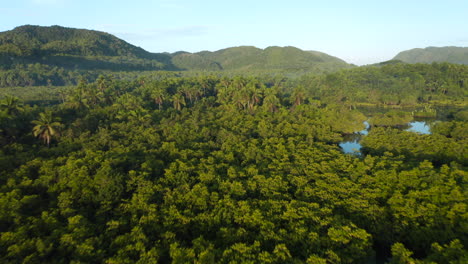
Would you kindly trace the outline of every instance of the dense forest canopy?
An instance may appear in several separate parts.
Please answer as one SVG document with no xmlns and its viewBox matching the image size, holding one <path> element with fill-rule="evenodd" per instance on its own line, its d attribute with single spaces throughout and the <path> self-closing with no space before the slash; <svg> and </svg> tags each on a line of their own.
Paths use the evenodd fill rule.
<svg viewBox="0 0 468 264">
<path fill-rule="evenodd" d="M 253 47 L 237 47 L 214 52 L 159 54 L 148 53 L 105 33 L 56 27 L 47 28 L 27 26 L 0 34 L 0 52 L 5 60 L 0 69 L 0 263 L 330 263 L 457 264 L 468 263 L 468 117 L 467 98 L 468 65 L 446 63 L 414 64 L 392 61 L 365 67 L 354 67 L 326 54 L 289 47 L 260 49 Z M 362 135 L 360 155 L 345 154 L 338 144 L 365 128 L 365 120 L 370 126 L 369 135 Z M 431 134 L 420 134 L 400 129 L 415 118 L 425 118 L 430 125 Z M 116 69 L 101 66 L 115 61 Z M 82 58 L 94 60 L 91 68 Z M 78 63 L 73 69 L 62 63 Z"/>
<path fill-rule="evenodd" d="M 109 76 L 100 76 L 96 82 L 88 83 L 84 80 L 65 92 L 62 103 L 50 106 L 30 106 L 11 96 L 3 98 L 1 111 L 0 194 L 0 255 L 4 264 L 21 261 L 52 263 L 188 263 L 361 263 L 374 260 L 395 263 L 463 263 L 467 261 L 467 175 L 468 145 L 466 111 L 457 110 L 453 120 L 438 124 L 430 136 L 401 132 L 392 127 L 378 128 L 364 141 L 365 155 L 360 157 L 343 154 L 337 144 L 344 135 L 363 129 L 364 115 L 346 104 L 324 103 L 315 97 L 312 81 L 325 81 L 330 85 L 341 85 L 345 81 L 358 81 L 355 69 L 349 77 L 339 75 L 301 79 L 295 88 L 290 90 L 285 79 L 249 77 L 220 77 L 214 76 L 141 78 L 137 80 L 119 80 Z M 423 96 L 435 92 L 424 88 Z"/>
<path fill-rule="evenodd" d="M 337 103 L 355 107 L 359 105 L 379 105 L 399 107 L 416 106 L 423 104 L 456 104 L 462 106 L 466 104 L 468 73 L 468 66 L 444 63 L 436 64 L 406 64 L 398 63 L 374 67 L 362 67 L 344 70 L 327 74 L 303 74 L 299 76 L 288 76 L 274 72 L 261 74 L 245 73 L 241 75 L 236 72 L 174 72 L 170 71 L 124 72 L 112 72 L 107 75 L 122 81 L 155 80 L 178 77 L 199 77 L 210 75 L 220 78 L 231 78 L 235 76 L 242 76 L 246 77 L 259 76 L 267 81 L 268 86 L 279 85 L 280 90 L 289 91 L 293 90 L 297 87 L 305 88 L 304 92 L 311 100 L 320 101 L 324 103 Z M 27 101 L 50 100 L 63 101 L 63 91 L 68 89 L 83 79 L 89 82 L 94 82 L 105 72 L 95 71 L 82 71 L 72 72 L 57 68 L 44 68 L 39 65 L 33 65 L 29 67 L 0 72 L 0 91 L 6 94 L 14 94 Z M 36 85 L 41 87 L 31 87 Z"/>
</svg>

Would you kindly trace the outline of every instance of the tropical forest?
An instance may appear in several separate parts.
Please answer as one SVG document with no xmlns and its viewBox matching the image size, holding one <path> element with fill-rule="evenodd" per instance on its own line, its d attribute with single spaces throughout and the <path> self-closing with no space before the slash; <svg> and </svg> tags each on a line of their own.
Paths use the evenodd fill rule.
<svg viewBox="0 0 468 264">
<path fill-rule="evenodd" d="M 379 264 L 468 264 L 468 61 L 461 54 L 466 54 L 466 48 L 446 48 L 404 51 L 392 60 L 359 67 L 322 52 L 302 50 L 291 46 L 260 48 L 243 46 L 203 52 L 150 53 L 105 32 L 56 26 L 46 27 L 27 25 L 0 33 L 0 263 L 232 263 L 290 263 L 327 264 L 350 263 Z"/>
</svg>

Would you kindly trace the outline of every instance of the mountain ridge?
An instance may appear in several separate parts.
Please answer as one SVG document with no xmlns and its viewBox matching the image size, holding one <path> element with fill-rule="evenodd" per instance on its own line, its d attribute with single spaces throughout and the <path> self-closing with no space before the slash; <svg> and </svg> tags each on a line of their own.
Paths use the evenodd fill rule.
<svg viewBox="0 0 468 264">
<path fill-rule="evenodd" d="M 207 64 L 212 68 L 227 70 L 247 70 L 251 69 L 260 70 L 311 70 L 315 67 L 316 69 L 320 68 L 332 70 L 333 67 L 338 68 L 347 68 L 353 66 L 338 58 L 318 51 L 305 51 L 295 47 L 289 46 L 284 47 L 272 46 L 263 49 L 252 46 L 237 46 L 214 51 L 202 51 L 194 53 L 183 53 L 179 52 L 175 53 L 174 58 L 175 65 L 182 68 L 187 67 L 188 70 L 203 70 L 203 66 Z M 184 59 L 193 59 L 198 58 L 203 65 L 194 65 L 187 62 L 184 65 Z"/>
<path fill-rule="evenodd" d="M 7 68 L 20 64 L 43 64 L 71 69 L 77 69 L 94 70 L 98 69 L 109 70 L 117 70 L 121 69 L 130 70 L 211 71 L 221 71 L 230 70 L 239 71 L 264 70 L 283 71 L 322 72 L 333 71 L 354 66 L 338 58 L 318 51 L 305 51 L 292 46 L 280 47 L 274 46 L 263 49 L 251 46 L 231 47 L 215 51 L 202 51 L 193 53 L 181 51 L 173 53 L 152 53 L 131 44 L 109 33 L 94 30 L 70 28 L 55 25 L 48 27 L 29 25 L 23 25 L 8 31 L 0 32 L 0 66 Z"/>
<path fill-rule="evenodd" d="M 416 48 L 408 50 L 403 51 L 397 54 L 392 60 L 400 60 L 404 62 L 411 63 L 424 63 L 441 62 L 445 62 L 468 65 L 468 47 L 447 46 L 443 47 L 438 47 L 431 46 L 424 48 Z"/>
</svg>

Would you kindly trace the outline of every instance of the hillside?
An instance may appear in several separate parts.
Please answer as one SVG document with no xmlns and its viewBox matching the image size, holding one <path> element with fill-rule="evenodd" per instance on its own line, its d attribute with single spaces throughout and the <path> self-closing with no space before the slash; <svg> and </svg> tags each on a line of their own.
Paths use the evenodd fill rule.
<svg viewBox="0 0 468 264">
<path fill-rule="evenodd" d="M 130 44 L 108 33 L 92 30 L 68 28 L 59 26 L 46 27 L 27 25 L 4 32 L 0 32 L 0 68 L 8 69 L 18 65 L 24 65 L 37 63 L 69 69 L 102 70 L 185 70 L 208 71 L 230 70 L 241 71 L 275 70 L 288 71 L 306 71 L 328 72 L 352 66 L 337 58 L 317 51 L 304 51 L 294 47 L 269 47 L 263 50 L 258 48 L 245 46 L 222 49 L 214 52 L 204 51 L 196 53 L 180 52 L 172 53 L 151 53 L 141 48 Z"/>
<path fill-rule="evenodd" d="M 69 28 L 58 26 L 44 27 L 27 25 L 18 27 L 12 30 L 0 33 L 0 62 L 3 68 L 8 68 L 14 65 L 29 64 L 38 63 L 66 68 L 79 69 L 101 69 L 114 70 L 123 68 L 134 70 L 169 69 L 168 65 L 159 60 L 165 59 L 160 55 L 151 54 L 143 49 L 130 44 L 110 34 L 102 32 L 91 30 Z"/>
<path fill-rule="evenodd" d="M 351 65 L 338 58 L 316 51 L 304 51 L 294 47 L 269 47 L 265 49 L 261 49 L 250 46 L 242 46 L 224 49 L 213 52 L 208 51 L 204 51 L 196 53 L 177 53 L 173 55 L 172 61 L 174 65 L 180 68 L 190 70 L 224 70 L 247 71 L 251 70 L 255 71 L 259 70 L 288 71 L 333 71 L 339 69 L 351 67 Z"/>
<path fill-rule="evenodd" d="M 53 85 L 57 86 L 75 84 L 81 77 L 93 82 L 99 74 L 110 72 L 132 72 L 161 70 L 166 71 L 231 71 L 244 74 L 273 73 L 283 73 L 293 75 L 308 73 L 322 73 L 331 72 L 354 66 L 335 57 L 316 51 L 304 51 L 294 47 L 270 47 L 263 49 L 249 46 L 233 47 L 212 52 L 206 51 L 191 53 L 182 51 L 174 53 L 152 53 L 107 33 L 93 30 L 69 28 L 58 26 L 49 27 L 25 25 L 0 33 L 0 87 L 23 86 Z"/>
<path fill-rule="evenodd" d="M 443 62 L 447 62 L 461 64 L 468 64 L 468 47 L 428 47 L 423 49 L 419 48 L 409 50 L 401 52 L 392 59 L 396 60 L 400 60 L 409 63 L 422 63 Z"/>
</svg>

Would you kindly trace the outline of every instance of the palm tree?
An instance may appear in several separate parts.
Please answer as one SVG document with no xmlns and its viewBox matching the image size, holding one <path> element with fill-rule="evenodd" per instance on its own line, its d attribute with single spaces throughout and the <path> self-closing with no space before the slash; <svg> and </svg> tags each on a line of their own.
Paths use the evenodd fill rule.
<svg viewBox="0 0 468 264">
<path fill-rule="evenodd" d="M 7 95 L 0 103 L 0 109 L 4 109 L 5 110 L 7 115 L 15 115 L 22 111 L 23 109 L 22 105 L 17 97 Z"/>
<path fill-rule="evenodd" d="M 208 92 L 212 92 L 207 90 L 210 88 L 212 88 L 211 86 L 212 86 L 210 81 L 210 77 L 208 76 L 202 76 L 204 77 L 199 77 L 197 80 L 197 82 L 199 85 L 201 89 L 200 89 L 201 91 L 200 92 L 201 96 L 208 96 Z M 211 90 L 213 89 L 209 89 Z"/>
<path fill-rule="evenodd" d="M 58 129 L 61 127 L 61 123 L 59 122 L 59 118 L 54 118 L 51 111 L 45 111 L 47 112 L 40 113 L 39 116 L 39 120 L 35 120 L 31 122 L 35 125 L 33 129 L 33 134 L 35 137 L 42 138 L 49 148 L 51 138 L 58 135 Z"/>
<path fill-rule="evenodd" d="M 275 112 L 277 108 L 277 106 L 281 103 L 276 95 L 276 91 L 272 90 L 274 89 L 270 89 L 265 92 L 266 95 L 263 101 L 263 105 L 264 105 L 268 108 L 270 112 Z"/>
<path fill-rule="evenodd" d="M 293 106 L 297 106 L 302 104 L 305 99 L 306 95 L 305 90 L 303 86 L 297 86 L 294 90 L 291 96 L 291 101 L 293 104 Z"/>
<path fill-rule="evenodd" d="M 184 97 L 179 93 L 178 93 L 172 96 L 172 98 L 173 104 L 175 109 L 179 111 L 181 110 L 182 106 L 186 104 L 185 101 Z"/>
<path fill-rule="evenodd" d="M 109 84 L 113 81 L 112 80 L 109 76 L 99 75 L 97 79 L 96 80 L 97 85 L 98 89 L 102 92 L 104 92 L 105 89 L 108 88 Z"/>
<path fill-rule="evenodd" d="M 2 133 L 5 131 L 1 128 L 6 128 L 7 126 L 7 122 L 10 118 L 10 116 L 8 115 L 6 110 L 0 110 L 0 140 L 2 135 Z M 0 141 L 0 146 L 1 144 L 1 139 Z"/>
<path fill-rule="evenodd" d="M 239 108 L 244 110 L 247 109 L 248 109 L 250 102 L 250 95 L 248 90 L 246 89 L 242 89 L 240 90 L 236 90 L 233 95 L 234 102 Z"/>
<path fill-rule="evenodd" d="M 157 88 L 151 92 L 151 97 L 159 107 L 159 110 L 161 110 L 165 99 L 166 95 L 163 89 Z"/>
<path fill-rule="evenodd" d="M 86 93 L 87 85 L 85 80 L 81 80 L 78 86 L 71 91 L 69 95 L 68 102 L 67 102 L 70 107 L 74 109 L 81 110 L 89 107 L 88 100 Z"/>
<path fill-rule="evenodd" d="M 257 88 L 257 85 L 254 83 L 249 83 L 248 89 L 250 94 L 251 99 L 249 102 L 249 108 L 252 109 L 253 109 L 254 106 L 259 104 L 262 98 L 262 90 L 261 88 Z"/>
<path fill-rule="evenodd" d="M 189 100 L 191 106 L 192 104 L 193 106 L 194 101 L 197 101 L 200 94 L 199 88 L 192 84 L 184 84 L 180 89 L 179 91 L 184 95 L 185 95 L 185 98 Z"/>
<path fill-rule="evenodd" d="M 17 97 L 6 95 L 4 99 L 0 101 L 0 144 L 7 142 L 2 139 L 8 139 L 14 140 L 16 135 L 18 134 L 18 125 L 22 122 L 17 119 L 18 115 L 24 110 L 21 103 Z"/>
</svg>

